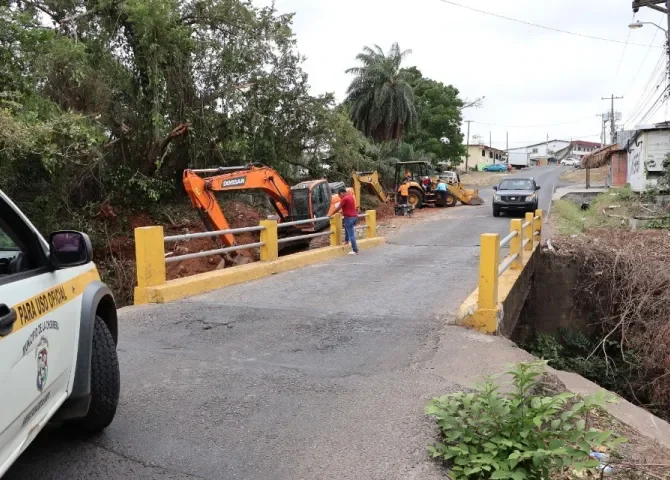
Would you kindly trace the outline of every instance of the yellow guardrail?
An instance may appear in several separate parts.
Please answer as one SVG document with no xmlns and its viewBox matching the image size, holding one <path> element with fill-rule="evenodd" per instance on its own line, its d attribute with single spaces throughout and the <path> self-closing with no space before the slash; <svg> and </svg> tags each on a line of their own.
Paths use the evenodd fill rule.
<svg viewBox="0 0 670 480">
<path fill-rule="evenodd" d="M 164 286 L 168 283 L 166 276 L 166 264 L 195 258 L 218 255 L 239 250 L 260 248 L 260 261 L 255 264 L 269 264 L 279 259 L 279 245 L 292 241 L 323 236 L 330 236 L 330 247 L 342 247 L 343 233 L 342 215 L 338 213 L 330 218 L 330 227 L 326 231 L 280 239 L 278 233 L 279 229 L 289 225 L 280 223 L 275 220 L 261 220 L 259 226 L 172 236 L 165 237 L 163 226 L 140 227 L 135 229 L 136 266 L 137 270 L 137 287 L 135 291 L 135 304 L 147 303 L 147 289 Z M 209 236 L 213 237 L 225 234 L 235 234 L 253 231 L 261 232 L 259 242 L 176 256 L 165 256 L 165 243 Z M 365 242 L 375 238 L 375 244 L 379 243 L 377 237 L 376 210 L 369 210 L 358 216 L 365 219 L 365 225 L 356 228 L 365 230 L 364 248 L 368 246 Z M 326 219 L 322 219 L 313 219 L 295 222 L 290 222 L 290 226 Z M 224 270 L 231 273 L 249 266 L 245 265 Z M 306 262 L 318 260 L 319 254 L 314 254 Z M 251 278 L 245 274 L 240 274 L 240 279 Z M 329 247 L 311 250 L 314 253 Z M 294 257 L 301 254 L 294 254 L 282 258 Z M 290 265 L 302 263 L 297 260 Z M 268 272 L 277 273 L 271 268 Z M 323 254 L 324 259 L 329 257 Z"/>
<path fill-rule="evenodd" d="M 510 234 L 501 240 L 499 234 L 486 233 L 481 235 L 480 250 L 479 283 L 476 308 L 472 314 L 472 326 L 489 333 L 495 333 L 498 327 L 499 301 L 499 279 L 508 269 L 520 271 L 525 267 L 524 255 L 531 255 L 541 236 L 543 211 L 539 209 L 534 212 L 526 212 L 525 221 L 513 218 L 510 222 Z M 509 244 L 509 254 L 501 262 L 500 249 Z M 512 282 L 517 279 L 518 275 L 512 277 Z"/>
</svg>

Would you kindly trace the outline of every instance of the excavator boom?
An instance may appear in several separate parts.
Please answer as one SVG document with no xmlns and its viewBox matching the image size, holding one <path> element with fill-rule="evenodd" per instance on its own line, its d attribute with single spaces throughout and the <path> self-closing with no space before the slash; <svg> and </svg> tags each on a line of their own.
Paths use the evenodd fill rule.
<svg viewBox="0 0 670 480">
<path fill-rule="evenodd" d="M 221 167 L 213 169 L 185 170 L 183 174 L 183 183 L 193 205 L 199 212 L 207 228 L 211 231 L 226 230 L 231 228 L 222 210 L 213 192 L 235 191 L 251 189 L 260 190 L 267 194 L 281 221 L 290 215 L 291 199 L 291 187 L 276 170 L 266 166 L 257 164 L 247 166 L 231 167 Z M 233 234 L 225 234 L 219 237 L 224 246 L 237 245 Z M 213 176 L 201 177 L 200 174 L 213 174 Z"/>
<path fill-rule="evenodd" d="M 294 220 L 321 218 L 313 223 L 303 224 L 296 228 L 292 227 L 283 229 L 281 233 L 289 236 L 303 232 L 309 233 L 328 227 L 329 222 L 323 218 L 331 215 L 339 205 L 339 195 L 332 192 L 326 179 L 305 181 L 293 187 L 288 184 L 276 170 L 261 164 L 251 164 L 246 166 L 228 167 L 194 170 L 185 170 L 183 174 L 183 183 L 193 205 L 198 211 L 208 230 L 212 231 L 229 230 L 230 226 L 214 193 L 215 192 L 238 191 L 251 189 L 260 190 L 268 196 L 279 218 L 279 223 Z M 238 245 L 233 234 L 224 234 L 218 237 L 225 247 Z"/>
</svg>

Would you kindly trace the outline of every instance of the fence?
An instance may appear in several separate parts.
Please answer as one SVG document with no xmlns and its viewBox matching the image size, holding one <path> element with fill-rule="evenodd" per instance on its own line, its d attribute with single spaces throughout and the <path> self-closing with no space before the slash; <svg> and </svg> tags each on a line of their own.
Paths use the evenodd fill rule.
<svg viewBox="0 0 670 480">
<path fill-rule="evenodd" d="M 137 288 L 160 286 L 166 284 L 166 264 L 203 257 L 221 255 L 242 250 L 260 249 L 260 262 L 266 262 L 277 260 L 279 256 L 279 245 L 326 236 L 330 236 L 330 246 L 341 246 L 343 238 L 342 214 L 337 214 L 331 217 L 325 217 L 282 223 L 272 220 L 262 220 L 258 226 L 170 236 L 165 237 L 161 226 L 145 227 L 135 229 L 136 262 L 137 268 Z M 180 255 L 170 256 L 165 256 L 165 243 L 230 234 L 235 235 L 246 232 L 260 232 L 260 238 L 258 242 Z M 326 220 L 330 222 L 329 228 L 323 231 L 295 236 L 280 238 L 279 233 L 281 229 L 309 224 Z M 366 224 L 355 228 L 358 230 L 365 230 L 365 238 L 376 238 L 376 210 L 370 210 L 358 217 L 365 218 Z"/>
<path fill-rule="evenodd" d="M 541 236 L 543 212 L 539 209 L 534 212 L 526 213 L 525 219 L 512 219 L 510 223 L 510 233 L 500 241 L 500 234 L 482 234 L 480 242 L 480 255 L 479 284 L 476 315 L 478 326 L 482 329 L 494 333 L 497 329 L 499 279 L 508 269 L 515 270 L 522 270 L 525 264 L 523 256 L 532 254 L 535 246 L 535 241 L 539 241 Z M 501 248 L 509 244 L 509 255 L 501 261 L 500 254 Z"/>
</svg>

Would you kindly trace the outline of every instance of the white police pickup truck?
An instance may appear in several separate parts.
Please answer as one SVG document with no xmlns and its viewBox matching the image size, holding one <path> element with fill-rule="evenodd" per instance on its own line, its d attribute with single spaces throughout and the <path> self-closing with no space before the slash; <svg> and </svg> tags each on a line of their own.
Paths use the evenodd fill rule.
<svg viewBox="0 0 670 480">
<path fill-rule="evenodd" d="M 47 242 L 10 199 L 0 190 L 0 478 L 49 421 L 87 433 L 95 433 L 107 427 L 113 420 L 119 399 L 120 379 L 116 345 L 118 337 L 117 311 L 111 291 L 100 279 L 92 258 L 92 243 L 84 233 L 64 231 L 52 233 Z"/>
</svg>

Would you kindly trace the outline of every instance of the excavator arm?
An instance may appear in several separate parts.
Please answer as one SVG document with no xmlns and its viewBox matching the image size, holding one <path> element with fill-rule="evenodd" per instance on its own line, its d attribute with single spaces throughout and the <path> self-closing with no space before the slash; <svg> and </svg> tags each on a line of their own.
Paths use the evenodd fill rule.
<svg viewBox="0 0 670 480">
<path fill-rule="evenodd" d="M 282 220 L 289 216 L 291 205 L 291 187 L 275 169 L 259 164 L 251 164 L 246 166 L 194 170 L 190 169 L 185 170 L 183 174 L 183 183 L 194 207 L 198 210 L 205 225 L 210 231 L 227 230 L 230 226 L 213 192 L 235 191 L 253 189 L 261 190 L 268 195 L 273 206 Z M 237 245 L 234 235 L 226 234 L 219 237 L 224 246 L 232 246 Z M 212 176 L 202 177 L 201 174 L 211 174 Z"/>
<path fill-rule="evenodd" d="M 388 200 L 388 196 L 381 184 L 379 180 L 379 175 L 377 171 L 371 172 L 354 172 L 352 176 L 357 209 L 360 208 L 361 192 L 361 185 L 366 185 L 370 191 L 378 197 L 382 202 L 386 203 Z"/>
</svg>

